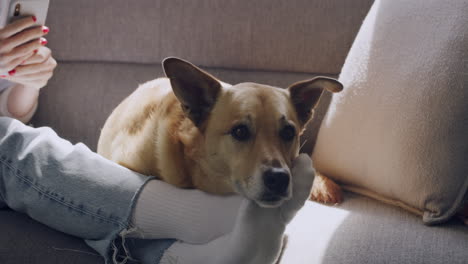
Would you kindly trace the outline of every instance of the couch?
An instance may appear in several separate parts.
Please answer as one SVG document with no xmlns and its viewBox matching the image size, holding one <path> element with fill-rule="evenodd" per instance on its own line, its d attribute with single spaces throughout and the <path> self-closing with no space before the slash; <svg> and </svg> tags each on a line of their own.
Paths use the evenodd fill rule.
<svg viewBox="0 0 468 264">
<path fill-rule="evenodd" d="M 127 1 L 123 0 L 51 0 L 47 24 L 52 29 L 47 38 L 59 65 L 48 85 L 41 92 L 38 112 L 30 123 L 34 126 L 50 126 L 61 136 L 74 143 L 83 142 L 95 151 L 100 130 L 112 109 L 141 83 L 163 75 L 160 63 L 164 57 L 173 56 L 184 58 L 205 69 L 225 82 L 235 83 L 251 81 L 284 87 L 294 82 L 318 75 L 337 77 L 360 26 L 373 1 L 369 0 L 296 0 L 290 1 L 268 0 L 246 1 L 220 0 L 174 0 L 170 1 L 154 0 Z M 419 217 L 401 209 L 353 193 L 345 193 L 345 202 L 337 206 L 327 206 L 308 201 L 287 229 L 288 241 L 281 260 L 281 264 L 344 263 L 468 263 L 468 229 L 455 219 L 440 226 L 425 226 Z M 65 263 L 103 263 L 103 259 L 79 239 L 51 229 L 21 214 L 8 210 L 0 210 L 0 264 Z M 302 151 L 311 153 L 320 123 L 332 95 L 326 94 L 321 102 L 314 121 L 310 123 L 303 140 L 305 144 Z"/>
</svg>

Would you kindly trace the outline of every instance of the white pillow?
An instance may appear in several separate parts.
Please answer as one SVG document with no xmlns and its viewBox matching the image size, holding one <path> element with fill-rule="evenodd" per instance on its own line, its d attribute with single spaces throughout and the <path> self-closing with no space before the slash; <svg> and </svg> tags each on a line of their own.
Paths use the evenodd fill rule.
<svg viewBox="0 0 468 264">
<path fill-rule="evenodd" d="M 314 165 L 318 171 L 343 184 L 349 189 L 389 202 L 423 215 L 424 223 L 431 224 L 443 222 L 456 213 L 468 188 L 468 0 L 455 0 L 444 2 L 436 0 L 388 1 L 376 0 L 359 32 L 346 60 L 339 79 L 344 85 L 343 93 L 335 94 L 320 129 L 313 155 Z"/>
</svg>

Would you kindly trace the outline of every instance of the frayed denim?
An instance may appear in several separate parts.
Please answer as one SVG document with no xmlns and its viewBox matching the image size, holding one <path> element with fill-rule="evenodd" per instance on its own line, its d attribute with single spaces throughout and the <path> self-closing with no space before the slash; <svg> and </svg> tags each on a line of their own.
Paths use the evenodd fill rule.
<svg viewBox="0 0 468 264">
<path fill-rule="evenodd" d="M 152 177 L 144 176 L 118 165 L 93 152 L 81 143 L 74 145 L 59 137 L 51 128 L 31 128 L 14 119 L 4 117 L 0 117 L 0 207 L 7 207 L 26 214 L 32 218 L 50 227 L 68 234 L 82 238 L 104 258 L 106 263 L 124 263 L 133 258 L 146 263 L 158 263 L 163 253 L 175 241 L 171 239 L 147 240 L 126 238 L 126 235 L 134 229 L 130 222 L 132 211 L 136 200 L 142 188 Z"/>
</svg>

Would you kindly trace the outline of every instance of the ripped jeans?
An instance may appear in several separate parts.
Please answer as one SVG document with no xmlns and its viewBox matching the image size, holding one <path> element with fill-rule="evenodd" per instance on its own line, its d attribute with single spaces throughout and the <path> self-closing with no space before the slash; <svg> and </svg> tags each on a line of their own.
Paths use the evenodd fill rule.
<svg viewBox="0 0 468 264">
<path fill-rule="evenodd" d="M 131 257 L 145 263 L 158 263 L 163 253 L 175 241 L 171 239 L 149 240 L 128 238 L 124 237 L 132 228 L 130 222 L 133 206 L 142 187 L 152 178 L 141 175 L 118 165 L 96 154 L 82 144 L 73 145 L 60 137 L 50 128 L 31 128 L 14 119 L 0 116 L 0 208 L 8 207 L 19 212 L 25 213 L 35 220 L 55 229 L 84 239 L 86 243 L 104 257 L 106 263 L 124 263 Z"/>
</svg>

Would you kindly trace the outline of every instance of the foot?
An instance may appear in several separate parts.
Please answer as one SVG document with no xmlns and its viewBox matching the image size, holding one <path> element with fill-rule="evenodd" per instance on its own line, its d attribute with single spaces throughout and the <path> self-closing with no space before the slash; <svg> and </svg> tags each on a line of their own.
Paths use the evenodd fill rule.
<svg viewBox="0 0 468 264">
<path fill-rule="evenodd" d="M 343 196 L 341 187 L 331 180 L 318 172 L 313 183 L 312 192 L 310 198 L 310 200 L 326 204 L 340 204 L 343 200 Z"/>
<path fill-rule="evenodd" d="M 286 226 L 294 217 L 298 211 L 302 207 L 309 196 L 315 174 L 311 160 L 308 155 L 302 154 L 295 161 L 292 169 L 293 197 L 278 207 L 274 208 L 263 208 L 258 206 L 256 202 L 246 199 L 243 200 L 239 209 L 233 229 L 230 233 L 203 245 L 194 245 L 181 242 L 177 242 L 170 247 L 165 253 L 160 263 L 167 264 L 174 260 L 179 264 L 191 263 L 192 264 L 208 264 L 212 263 L 235 264 L 274 264 L 280 253 L 283 241 L 283 237 Z"/>
<path fill-rule="evenodd" d="M 232 232 L 231 243 L 232 248 L 228 250 L 229 254 L 226 254 L 218 263 L 266 263 L 274 263 L 279 256 L 282 245 L 284 231 L 287 224 L 291 221 L 310 195 L 310 191 L 315 173 L 309 156 L 302 154 L 295 161 L 292 170 L 293 192 L 293 197 L 277 208 L 263 208 L 257 205 L 254 201 L 244 200 L 239 211 L 236 223 Z"/>
</svg>

